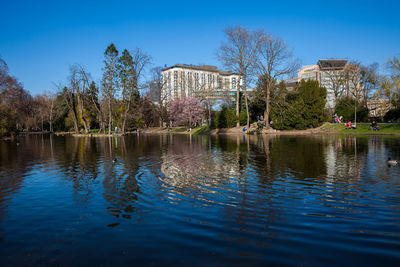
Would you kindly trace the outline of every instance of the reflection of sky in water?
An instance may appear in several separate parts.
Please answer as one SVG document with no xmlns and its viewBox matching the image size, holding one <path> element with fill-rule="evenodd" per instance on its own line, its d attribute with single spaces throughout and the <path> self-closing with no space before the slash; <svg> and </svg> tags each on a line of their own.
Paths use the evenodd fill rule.
<svg viewBox="0 0 400 267">
<path fill-rule="evenodd" d="M 43 137 L 37 136 L 21 138 L 18 148 L 13 141 L 0 142 L 0 264 L 5 265 L 77 265 L 83 260 L 91 265 L 124 265 L 134 262 L 141 265 L 206 265 L 213 264 L 246 265 L 284 264 L 297 265 L 338 265 L 345 256 L 347 264 L 368 265 L 378 263 L 390 266 L 399 261 L 400 227 L 398 221 L 400 217 L 400 167 L 387 168 L 387 157 L 400 159 L 400 139 L 392 137 L 360 136 L 263 136 L 230 136 L 148 135 L 120 138 L 99 138 Z"/>
</svg>

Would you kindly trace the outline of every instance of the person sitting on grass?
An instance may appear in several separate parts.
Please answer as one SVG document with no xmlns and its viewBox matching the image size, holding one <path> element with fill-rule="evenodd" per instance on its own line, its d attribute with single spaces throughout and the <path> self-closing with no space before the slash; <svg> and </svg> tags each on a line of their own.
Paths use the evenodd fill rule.
<svg viewBox="0 0 400 267">
<path fill-rule="evenodd" d="M 370 125 L 369 130 L 374 131 L 378 131 L 379 129 L 379 127 L 376 121 L 374 119 Z"/>
<path fill-rule="evenodd" d="M 344 124 L 346 128 L 344 129 L 356 129 L 356 127 L 352 125 L 351 121 L 348 121 L 348 122 Z"/>
</svg>

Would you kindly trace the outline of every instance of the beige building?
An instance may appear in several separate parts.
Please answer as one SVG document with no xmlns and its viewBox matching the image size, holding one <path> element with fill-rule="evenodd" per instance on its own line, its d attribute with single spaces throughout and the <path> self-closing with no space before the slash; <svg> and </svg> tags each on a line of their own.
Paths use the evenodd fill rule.
<svg viewBox="0 0 400 267">
<path fill-rule="evenodd" d="M 240 76 L 232 72 L 218 70 L 217 67 L 208 65 L 195 66 L 195 65 L 178 64 L 162 69 L 162 81 L 163 85 L 162 92 L 162 97 L 163 101 L 168 102 L 174 99 L 187 96 L 194 96 L 200 98 L 208 97 L 214 99 L 223 99 L 230 98 L 237 92 L 237 84 Z"/>
<path fill-rule="evenodd" d="M 380 99 L 371 100 L 373 99 L 367 101 L 367 105 L 369 112 L 368 116 L 371 118 L 380 118 L 384 117 L 387 112 L 394 107 L 393 106 L 388 100 Z"/>
<path fill-rule="evenodd" d="M 319 82 L 320 86 L 327 88 L 327 96 L 326 107 L 331 110 L 335 107 L 337 100 L 344 96 L 355 97 L 355 87 L 359 92 L 360 88 L 359 78 L 358 78 L 357 71 L 350 72 L 345 70 L 350 67 L 346 60 L 340 59 L 327 59 L 325 60 L 320 60 L 314 65 L 308 65 L 304 66 L 299 70 L 296 78 L 286 80 L 288 89 L 294 88 L 302 79 L 307 80 L 315 80 Z M 350 77 L 352 72 L 355 77 Z"/>
</svg>

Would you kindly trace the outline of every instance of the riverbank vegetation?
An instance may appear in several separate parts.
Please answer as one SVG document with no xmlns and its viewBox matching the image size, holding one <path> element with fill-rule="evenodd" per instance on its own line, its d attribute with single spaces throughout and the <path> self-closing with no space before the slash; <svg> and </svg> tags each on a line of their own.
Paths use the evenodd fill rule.
<svg viewBox="0 0 400 267">
<path fill-rule="evenodd" d="M 369 109 L 384 110 L 385 112 L 375 114 L 374 120 L 394 122 L 400 120 L 400 59 L 395 56 L 387 60 L 385 66 L 388 70 L 384 75 L 378 72 L 377 64 L 365 66 L 358 62 L 350 62 L 339 78 L 335 76 L 330 77 L 337 105 L 334 109 L 329 110 L 325 109 L 327 90 L 314 81 L 302 81 L 289 90 L 282 80 L 294 74 L 300 66 L 284 40 L 263 31 L 250 31 L 243 27 L 233 27 L 225 30 L 226 39 L 217 51 L 218 58 L 223 66 L 239 75 L 235 94 L 218 101 L 211 99 L 209 90 L 201 90 L 192 96 L 188 96 L 168 102 L 161 92 L 165 82 L 161 76 L 161 67 L 152 67 L 152 57 L 139 48 L 130 50 L 124 49 L 120 52 L 114 44 L 109 44 L 104 51 L 103 72 L 100 82 L 96 82 L 87 69 L 81 64 L 71 64 L 65 81 L 34 97 L 25 89 L 20 81 L 11 75 L 5 61 L 0 58 L 0 136 L 17 134 L 22 131 L 62 131 L 87 134 L 94 133 L 110 134 L 114 132 L 124 133 L 147 127 L 181 127 L 185 129 L 203 126 L 198 132 L 206 132 L 214 128 L 249 127 L 252 122 L 261 121 L 264 128 L 272 127 L 279 130 L 305 129 L 319 127 L 336 113 L 345 121 L 364 122 L 371 119 L 368 115 Z M 353 95 L 343 90 L 343 85 L 353 83 L 359 88 Z M 383 127 L 382 133 L 391 129 Z M 373 101 L 373 107 L 366 104 Z"/>
</svg>

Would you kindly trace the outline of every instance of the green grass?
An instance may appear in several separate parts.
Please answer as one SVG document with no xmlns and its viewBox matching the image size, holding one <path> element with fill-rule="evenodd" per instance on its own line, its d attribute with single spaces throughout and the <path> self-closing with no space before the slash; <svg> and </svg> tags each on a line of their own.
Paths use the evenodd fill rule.
<svg viewBox="0 0 400 267">
<path fill-rule="evenodd" d="M 197 128 L 192 129 L 191 133 L 194 134 L 207 134 L 211 131 L 210 130 L 209 126 L 202 126 L 198 127 L 195 127 Z"/>
<path fill-rule="evenodd" d="M 175 127 L 171 129 L 171 131 L 176 132 L 183 132 L 187 131 L 187 127 Z"/>
<path fill-rule="evenodd" d="M 191 128 L 193 129 L 189 132 L 186 130 L 189 128 L 185 127 L 175 127 L 170 130 L 173 132 L 181 133 L 194 134 L 208 134 L 210 130 L 211 129 L 207 126 L 198 126 L 200 127 Z"/>
<path fill-rule="evenodd" d="M 321 130 L 332 132 L 343 133 L 367 134 L 400 134 L 400 124 L 396 124 L 378 123 L 379 128 L 381 129 L 378 131 L 373 131 L 369 130 L 370 124 L 368 123 L 357 123 L 357 129 L 353 129 L 349 130 L 345 129 L 345 128 L 344 124 L 338 124 L 326 123 L 322 128 Z"/>
</svg>

